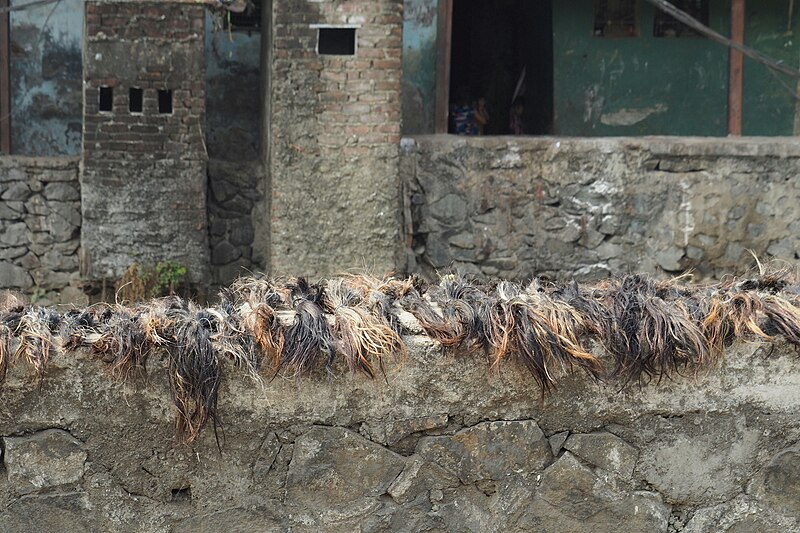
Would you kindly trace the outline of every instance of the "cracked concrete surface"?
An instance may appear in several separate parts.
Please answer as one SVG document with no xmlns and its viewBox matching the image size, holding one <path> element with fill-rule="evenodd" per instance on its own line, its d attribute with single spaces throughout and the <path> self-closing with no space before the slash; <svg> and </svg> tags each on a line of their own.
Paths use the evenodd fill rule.
<svg viewBox="0 0 800 533">
<path fill-rule="evenodd" d="M 779 346 L 768 358 L 759 344 L 735 344 L 717 368 L 699 376 L 622 390 L 588 381 L 582 374 L 565 375 L 558 390 L 543 399 L 526 373 L 507 366 L 499 374 L 478 358 L 447 354 L 420 337 L 409 337 L 411 357 L 401 365 L 387 367 L 387 382 L 346 374 L 297 381 L 278 379 L 258 387 L 231 366 L 221 393 L 221 453 L 209 427 L 191 447 L 174 443 L 172 404 L 160 361 L 153 361 L 148 382 L 125 386 L 113 383 L 98 362 L 79 352 L 56 358 L 40 386 L 30 382 L 25 368 L 14 368 L 1 393 L 0 531 L 79 530 L 167 532 L 172 531 L 363 531 L 503 531 L 760 532 L 800 530 L 800 410 L 800 358 L 786 346 Z"/>
</svg>

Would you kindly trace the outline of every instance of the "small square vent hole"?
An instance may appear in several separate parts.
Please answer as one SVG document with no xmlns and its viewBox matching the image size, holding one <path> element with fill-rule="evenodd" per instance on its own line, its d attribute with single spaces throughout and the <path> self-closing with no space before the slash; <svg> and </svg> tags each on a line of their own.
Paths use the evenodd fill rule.
<svg viewBox="0 0 800 533">
<path fill-rule="evenodd" d="M 131 87 L 129 91 L 129 111 L 132 113 L 143 113 L 143 89 Z"/>
<path fill-rule="evenodd" d="M 356 45 L 356 28 L 318 28 L 318 53 L 321 55 L 355 55 Z"/>
<path fill-rule="evenodd" d="M 173 111 L 173 91 L 169 89 L 158 90 L 158 110 L 160 114 L 171 114 Z"/>
<path fill-rule="evenodd" d="M 99 87 L 99 111 L 104 112 L 113 112 L 113 87 L 105 86 Z"/>
</svg>

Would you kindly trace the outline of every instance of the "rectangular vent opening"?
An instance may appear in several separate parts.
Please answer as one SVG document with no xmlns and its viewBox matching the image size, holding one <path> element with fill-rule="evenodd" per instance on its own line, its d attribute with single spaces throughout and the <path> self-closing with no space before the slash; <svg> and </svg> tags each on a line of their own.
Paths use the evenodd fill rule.
<svg viewBox="0 0 800 533">
<path fill-rule="evenodd" d="M 161 114 L 171 114 L 173 111 L 173 91 L 169 89 L 158 90 L 158 112 Z"/>
<path fill-rule="evenodd" d="M 103 86 L 99 88 L 99 110 L 102 112 L 113 112 L 113 87 Z"/>
<path fill-rule="evenodd" d="M 129 111 L 132 113 L 143 113 L 143 89 L 131 87 L 129 91 Z"/>
<path fill-rule="evenodd" d="M 318 28 L 318 53 L 321 55 L 355 55 L 356 45 L 356 28 Z"/>
</svg>

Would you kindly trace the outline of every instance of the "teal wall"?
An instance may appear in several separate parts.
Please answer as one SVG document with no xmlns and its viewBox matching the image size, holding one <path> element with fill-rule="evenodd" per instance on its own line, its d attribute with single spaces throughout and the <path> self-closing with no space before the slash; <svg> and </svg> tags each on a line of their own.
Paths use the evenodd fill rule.
<svg viewBox="0 0 800 533">
<path fill-rule="evenodd" d="M 773 73 L 765 66 L 745 58 L 743 117 L 743 135 L 793 135 L 797 103 L 798 80 L 793 80 L 785 76 Z M 750 0 L 747 4 L 746 30 L 745 39 L 747 44 L 775 59 L 783 61 L 788 65 L 795 68 L 800 67 L 800 3 L 796 4 L 793 20 L 790 28 L 788 17 L 788 0 Z"/>
<path fill-rule="evenodd" d="M 404 0 L 403 49 L 403 70 L 401 99 L 402 103 L 402 130 L 404 134 L 434 133 L 436 74 L 438 4 L 438 0 Z"/>
<path fill-rule="evenodd" d="M 11 154 L 38 156 L 78 155 L 81 149 L 83 81 L 82 47 L 83 31 L 83 0 L 63 0 L 55 5 L 43 5 L 29 9 L 11 12 L 10 17 L 11 143 Z M 21 4 L 15 0 L 12 5 Z"/>
<path fill-rule="evenodd" d="M 553 2 L 555 83 L 555 134 L 581 136 L 652 135 L 693 135 L 716 136 L 726 135 L 727 121 L 728 55 L 725 47 L 701 38 L 654 38 L 653 31 L 655 8 L 640 0 L 639 19 L 639 36 L 634 38 L 597 38 L 593 36 L 593 0 L 577 0 L 569 2 Z M 710 26 L 721 33 L 727 33 L 728 6 L 726 0 L 711 0 Z"/>
</svg>

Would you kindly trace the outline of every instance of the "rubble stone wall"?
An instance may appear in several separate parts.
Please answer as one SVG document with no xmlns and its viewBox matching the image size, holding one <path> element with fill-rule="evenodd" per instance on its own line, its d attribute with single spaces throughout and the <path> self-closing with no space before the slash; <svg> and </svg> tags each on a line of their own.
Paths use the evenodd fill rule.
<svg viewBox="0 0 800 533">
<path fill-rule="evenodd" d="M 261 386 L 228 364 L 219 404 L 222 426 L 216 434 L 209 426 L 191 447 L 173 441 L 173 410 L 163 361 L 151 360 L 148 382 L 125 386 L 113 383 L 100 362 L 80 353 L 54 357 L 41 384 L 33 383 L 23 364 L 13 367 L 4 388 L 0 419 L 0 531 L 166 531 L 517 532 L 782 532 L 800 529 L 800 357 L 786 345 L 734 344 L 715 370 L 620 391 L 619 384 L 600 385 L 577 373 L 563 377 L 557 390 L 543 398 L 528 375 L 510 363 L 494 372 L 483 359 L 465 354 L 445 354 L 423 337 L 408 337 L 411 355 L 401 366 L 387 361 L 384 377 L 373 380 L 338 369 L 336 376 L 302 380 L 276 379 Z"/>
<path fill-rule="evenodd" d="M 410 269 L 430 274 L 454 264 L 460 271 L 493 277 L 527 278 L 538 274 L 558 278 L 594 279 L 636 271 L 666 276 L 692 269 L 701 278 L 738 274 L 755 265 L 750 249 L 763 261 L 775 259 L 797 266 L 800 253 L 800 150 L 793 139 L 623 138 L 601 139 L 427 136 L 403 139 L 401 171 L 406 187 L 408 233 L 414 244 Z"/>
<path fill-rule="evenodd" d="M 80 188 L 78 176 L 79 158 L 49 158 L 1 157 L 0 162 L 0 289 L 9 289 L 25 293 L 36 298 L 39 303 L 81 302 L 84 298 L 80 289 L 79 268 L 79 256 L 81 221 Z"/>
</svg>

